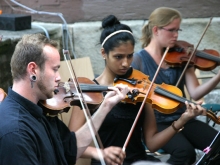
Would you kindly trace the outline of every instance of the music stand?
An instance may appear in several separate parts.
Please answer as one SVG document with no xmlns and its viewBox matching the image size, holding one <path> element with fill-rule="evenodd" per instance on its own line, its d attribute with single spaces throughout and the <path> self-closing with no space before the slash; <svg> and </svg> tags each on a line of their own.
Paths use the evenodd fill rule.
<svg viewBox="0 0 220 165">
<path fill-rule="evenodd" d="M 204 152 L 204 154 L 196 164 L 197 165 L 219 165 L 220 163 L 220 130 L 210 145 L 210 146 L 203 150 Z"/>
</svg>

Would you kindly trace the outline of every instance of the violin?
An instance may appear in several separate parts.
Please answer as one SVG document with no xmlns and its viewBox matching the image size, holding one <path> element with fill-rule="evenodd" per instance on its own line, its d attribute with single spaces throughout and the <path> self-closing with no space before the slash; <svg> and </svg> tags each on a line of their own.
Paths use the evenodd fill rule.
<svg viewBox="0 0 220 165">
<path fill-rule="evenodd" d="M 81 107 L 81 103 L 80 102 L 79 97 L 76 91 L 75 86 L 71 80 L 67 82 L 60 82 L 57 88 L 53 97 L 49 99 L 40 101 L 39 104 L 43 109 L 44 113 L 51 116 L 59 114 L 59 113 L 68 112 L 71 106 L 75 105 Z M 131 79 L 124 79 L 119 77 L 115 78 L 114 82 L 114 86 L 121 83 L 129 86 L 132 90 L 132 92 L 128 92 L 127 96 L 122 102 L 135 104 L 138 102 L 142 102 L 147 90 L 150 83 L 151 83 L 146 75 L 141 72 L 137 70 L 133 70 L 133 68 L 130 68 L 127 73 L 128 74 L 132 73 L 131 77 L 137 77 L 141 79 L 139 80 L 133 78 Z M 103 86 L 95 84 L 95 83 L 87 78 L 82 77 L 78 77 L 77 80 L 78 81 L 84 97 L 90 111 L 92 114 L 97 109 L 102 102 L 104 98 L 102 92 L 104 91 L 108 91 L 108 86 Z M 180 102 L 174 100 L 167 97 L 161 97 L 160 95 L 151 93 L 150 95 L 152 98 L 147 99 L 147 102 L 151 103 L 155 109 L 163 113 L 169 114 L 175 112 L 180 104 Z M 180 89 L 174 86 L 169 85 L 165 84 L 162 84 L 161 87 L 168 90 L 172 91 L 175 95 L 183 95 Z"/>
<path fill-rule="evenodd" d="M 220 64 L 220 57 L 219 53 L 215 50 L 209 49 L 205 49 L 202 51 L 196 50 L 189 64 L 196 66 L 194 67 L 204 71 L 208 71 L 212 70 Z M 169 51 L 166 55 L 165 59 L 166 63 L 170 65 L 171 66 L 181 66 L 187 63 L 193 50 L 193 45 L 185 41 L 177 41 L 176 46 L 175 46 L 169 50 Z"/>
<path fill-rule="evenodd" d="M 152 107 L 160 112 L 165 114 L 169 114 L 175 112 L 178 108 L 179 107 L 181 102 L 185 103 L 183 102 L 185 101 L 179 101 L 180 97 L 182 100 L 182 93 L 180 89 L 178 87 L 170 85 L 164 83 L 160 85 L 156 84 L 153 84 L 152 90 L 150 92 L 146 100 L 146 102 L 152 104 Z M 138 102 L 142 102 L 148 90 L 151 83 L 148 76 L 141 72 L 130 67 L 129 72 L 132 74 L 127 74 L 128 77 L 122 76 L 124 77 L 118 76 L 114 79 L 114 85 L 120 83 L 128 85 L 132 92 L 128 93 L 127 97 L 123 100 L 124 102 L 129 103 L 135 104 Z M 170 98 L 170 97 L 174 97 L 175 98 Z"/>
<path fill-rule="evenodd" d="M 73 81 L 69 80 L 68 82 L 61 82 L 59 83 L 57 88 L 54 92 L 54 97 L 46 100 L 40 100 L 38 104 L 42 107 L 45 114 L 48 115 L 52 116 L 57 115 L 64 112 L 68 112 L 71 106 L 76 105 L 74 106 L 78 106 L 82 108 L 78 92 L 74 85 Z M 104 91 L 108 91 L 108 87 L 95 84 L 96 83 L 87 78 L 83 77 L 78 77 L 77 80 L 79 83 L 79 87 L 82 91 L 83 96 L 86 103 L 89 109 L 93 114 L 96 109 L 97 109 L 102 102 L 104 98 L 102 92 Z"/>
<path fill-rule="evenodd" d="M 182 92 L 179 88 L 175 86 L 164 84 L 159 85 L 154 83 L 146 101 L 148 103 L 152 104 L 152 107 L 162 113 L 167 114 L 173 113 L 181 106 L 185 104 L 185 101 L 192 103 L 191 101 L 186 99 L 187 98 L 182 97 Z M 52 99 L 42 100 L 37 103 L 42 107 L 45 114 L 50 116 L 57 115 L 64 112 L 68 112 L 71 106 L 77 106 L 81 107 L 80 101 L 75 86 L 72 81 L 67 82 L 60 82 L 58 85 L 57 90 L 54 91 L 55 93 Z M 130 68 L 126 74 L 122 76 L 117 76 L 114 80 L 113 86 L 121 83 L 127 85 L 132 90 L 127 95 L 127 96 L 122 102 L 134 104 L 141 101 L 142 103 L 150 84 L 149 76 L 146 75 L 141 72 L 130 67 Z M 91 113 L 94 113 L 96 109 L 98 109 L 104 98 L 102 92 L 104 91 L 108 91 L 108 86 L 103 86 L 95 84 L 92 80 L 84 77 L 78 77 L 77 80 L 79 84 L 86 102 Z M 208 111 L 207 116 L 211 118 L 215 123 L 220 124 L 220 118 L 217 118 L 215 114 L 211 111 Z"/>
<path fill-rule="evenodd" d="M 174 113 L 177 109 L 185 104 L 185 100 L 186 101 L 190 103 L 194 103 L 193 102 L 184 98 L 182 92 L 178 87 L 162 83 L 161 85 L 155 84 L 154 83 L 152 87 L 146 100 L 146 102 L 152 104 L 152 108 L 160 112 L 165 114 L 169 114 Z M 114 85 L 120 83 L 128 85 L 128 87 L 132 90 L 123 101 L 127 103 L 130 103 L 135 104 L 138 102 L 142 102 L 148 90 L 151 83 L 148 76 L 141 72 L 137 70 L 136 70 L 131 67 L 125 76 L 117 76 L 114 80 Z M 216 116 L 212 111 L 208 110 L 207 112 L 207 116 L 212 119 L 215 123 L 220 124 L 220 117 L 216 117 Z"/>
</svg>

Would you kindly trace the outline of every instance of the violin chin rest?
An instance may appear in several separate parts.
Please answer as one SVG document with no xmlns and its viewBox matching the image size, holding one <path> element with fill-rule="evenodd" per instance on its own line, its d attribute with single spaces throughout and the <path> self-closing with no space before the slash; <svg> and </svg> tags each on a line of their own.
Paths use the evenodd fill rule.
<svg viewBox="0 0 220 165">
<path fill-rule="evenodd" d="M 133 71 L 133 68 L 131 66 L 126 73 L 127 74 L 122 75 L 118 75 L 117 74 L 116 79 L 119 78 L 126 78 L 130 77 Z"/>
</svg>

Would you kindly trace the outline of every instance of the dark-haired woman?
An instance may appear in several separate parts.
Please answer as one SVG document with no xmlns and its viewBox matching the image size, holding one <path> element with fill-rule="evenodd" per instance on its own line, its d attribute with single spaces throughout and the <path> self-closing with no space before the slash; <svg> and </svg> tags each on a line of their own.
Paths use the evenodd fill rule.
<svg viewBox="0 0 220 165">
<path fill-rule="evenodd" d="M 135 40 L 132 31 L 129 26 L 120 23 L 116 17 L 111 15 L 102 20 L 102 25 L 103 29 L 100 39 L 101 47 L 101 53 L 106 65 L 101 75 L 94 80 L 98 85 L 112 86 L 114 79 L 117 75 L 125 75 L 129 69 L 133 58 Z M 150 157 L 146 155 L 145 149 L 142 143 L 142 136 L 144 137 L 144 141 L 150 151 L 154 152 L 155 151 L 167 143 L 170 138 L 178 132 L 188 120 L 205 112 L 201 106 L 189 105 L 186 103 L 187 108 L 184 114 L 165 130 L 157 134 L 157 129 L 156 122 L 153 110 L 149 104 L 146 104 L 138 121 L 132 135 L 126 148 L 126 157 L 124 160 L 123 165 L 129 165 L 136 161 L 143 160 L 150 160 Z M 114 161 L 118 160 L 118 156 L 113 147 L 118 147 L 122 148 L 128 135 L 137 114 L 140 108 L 141 102 L 135 105 L 126 103 L 120 103 L 113 107 L 113 108 L 106 117 L 98 132 L 105 149 L 103 150 L 105 161 L 106 159 L 107 164 L 118 164 Z M 93 158 L 91 164 L 96 165 L 100 164 L 96 149 L 92 147 L 88 147 L 84 154 L 85 157 Z M 75 124 L 72 119 L 70 126 Z M 158 161 L 155 157 L 154 161 Z M 82 117 L 81 120 L 85 121 Z M 96 116 L 96 113 L 92 114 Z"/>
<path fill-rule="evenodd" d="M 132 65 L 135 69 L 139 70 L 149 76 L 150 80 L 152 80 L 160 62 L 162 58 L 164 51 L 166 47 L 174 47 L 178 38 L 178 33 L 181 29 L 180 30 L 181 17 L 180 13 L 174 9 L 165 7 L 161 7 L 154 10 L 150 16 L 147 24 L 143 27 L 142 34 L 142 43 L 143 49 L 138 52 L 134 54 L 134 58 Z M 184 130 L 177 134 L 164 146 L 161 148 L 171 155 L 168 161 L 168 163 L 176 165 L 187 165 L 191 164 L 195 162 L 196 158 L 195 148 L 202 150 L 209 146 L 211 142 L 214 138 L 217 133 L 217 131 L 205 123 L 198 120 L 192 119 L 185 124 Z M 195 100 L 199 99 L 209 92 L 219 83 L 220 79 L 220 72 L 206 83 L 200 85 L 194 71 L 195 70 L 193 66 L 189 66 L 186 71 L 183 77 L 178 86 L 184 94 L 184 85 L 186 85 L 189 95 Z M 172 85 L 176 85 L 184 68 L 185 67 L 171 67 L 165 62 L 163 62 L 162 67 L 159 72 L 156 78 L 155 83 L 159 84 L 163 83 Z M 167 128 L 185 112 L 185 107 L 182 107 L 174 113 L 168 115 L 160 113 L 157 111 L 155 111 L 155 116 L 156 118 L 158 131 L 163 131 Z"/>
</svg>

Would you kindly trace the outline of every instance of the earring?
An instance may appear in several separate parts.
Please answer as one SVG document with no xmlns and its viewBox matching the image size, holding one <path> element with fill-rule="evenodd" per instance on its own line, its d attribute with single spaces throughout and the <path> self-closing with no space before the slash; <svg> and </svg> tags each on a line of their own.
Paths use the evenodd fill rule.
<svg viewBox="0 0 220 165">
<path fill-rule="evenodd" d="M 34 81 L 34 83 L 37 79 L 35 75 L 31 75 L 30 77 L 31 81 Z"/>
<path fill-rule="evenodd" d="M 30 78 L 31 84 L 31 88 L 33 88 L 33 83 L 36 82 L 37 78 L 35 75 L 31 75 Z"/>
</svg>

